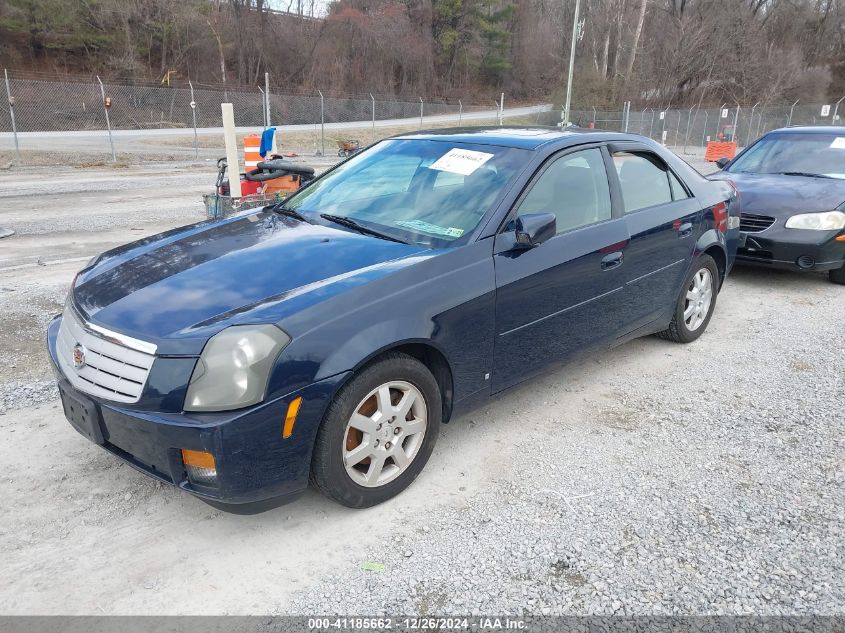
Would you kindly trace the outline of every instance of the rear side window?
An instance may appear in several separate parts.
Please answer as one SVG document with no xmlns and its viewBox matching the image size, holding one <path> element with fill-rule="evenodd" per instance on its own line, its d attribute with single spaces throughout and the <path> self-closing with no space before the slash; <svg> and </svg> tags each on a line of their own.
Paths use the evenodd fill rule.
<svg viewBox="0 0 845 633">
<path fill-rule="evenodd" d="M 686 189 L 672 171 L 668 171 L 668 175 L 670 182 L 672 192 L 673 200 L 678 200 L 685 199 L 690 197 Z"/>
<path fill-rule="evenodd" d="M 557 234 L 611 218 L 611 203 L 607 175 L 601 149 L 587 149 L 558 158 L 540 175 L 518 207 L 518 215 L 537 213 L 552 213 L 556 216 Z"/>
<path fill-rule="evenodd" d="M 626 214 L 649 207 L 671 203 L 674 200 L 689 198 L 688 193 L 676 176 L 667 168 L 657 156 L 645 153 L 618 152 L 613 154 L 613 159 L 619 179 Z"/>
</svg>

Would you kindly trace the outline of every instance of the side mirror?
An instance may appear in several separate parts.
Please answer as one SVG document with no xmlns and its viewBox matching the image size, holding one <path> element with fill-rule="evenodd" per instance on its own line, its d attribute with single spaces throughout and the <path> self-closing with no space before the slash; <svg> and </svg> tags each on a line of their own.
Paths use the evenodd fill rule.
<svg viewBox="0 0 845 633">
<path fill-rule="evenodd" d="M 556 234 L 556 216 L 551 213 L 540 213 L 536 214 L 528 214 L 517 217 L 515 223 L 516 243 L 523 248 L 532 248 L 538 246 L 552 237 Z"/>
<path fill-rule="evenodd" d="M 731 161 L 732 160 L 726 157 L 722 157 L 722 158 L 717 159 L 716 164 L 719 168 L 720 169 L 724 169 Z"/>
</svg>

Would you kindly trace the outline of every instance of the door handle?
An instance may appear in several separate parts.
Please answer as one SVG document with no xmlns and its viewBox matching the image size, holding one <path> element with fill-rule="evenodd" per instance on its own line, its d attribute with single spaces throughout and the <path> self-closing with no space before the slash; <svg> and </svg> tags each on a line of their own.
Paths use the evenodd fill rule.
<svg viewBox="0 0 845 633">
<path fill-rule="evenodd" d="M 687 222 L 680 225 L 678 229 L 678 234 L 680 238 L 688 236 L 692 233 L 693 227 L 692 223 Z"/>
<path fill-rule="evenodd" d="M 603 257 L 601 261 L 601 270 L 610 270 L 616 268 L 622 264 L 623 260 L 623 251 L 618 251 L 609 254 Z"/>
</svg>

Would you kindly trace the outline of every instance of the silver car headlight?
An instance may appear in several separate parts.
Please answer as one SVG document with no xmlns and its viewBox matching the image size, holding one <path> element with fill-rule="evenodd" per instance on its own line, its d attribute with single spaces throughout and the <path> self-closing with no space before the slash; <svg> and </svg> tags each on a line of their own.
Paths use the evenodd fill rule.
<svg viewBox="0 0 845 633">
<path fill-rule="evenodd" d="M 184 411 L 220 411 L 238 409 L 258 403 L 264 399 L 270 372 L 280 352 L 291 340 L 287 334 L 273 325 L 230 326 L 212 337 L 205 346 L 192 375 L 185 400 Z"/>
<path fill-rule="evenodd" d="M 790 217 L 786 222 L 785 227 L 793 229 L 826 230 L 839 230 L 845 228 L 845 214 L 841 211 L 832 211 L 828 212 L 814 213 L 795 215 Z"/>
</svg>

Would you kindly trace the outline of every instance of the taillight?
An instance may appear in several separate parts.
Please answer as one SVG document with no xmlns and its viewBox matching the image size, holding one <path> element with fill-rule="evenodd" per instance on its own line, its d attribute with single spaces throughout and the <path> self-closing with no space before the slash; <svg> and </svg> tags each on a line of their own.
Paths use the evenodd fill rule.
<svg viewBox="0 0 845 633">
<path fill-rule="evenodd" d="M 723 201 L 713 206 L 712 209 L 715 226 L 720 232 L 725 233 L 728 231 L 728 205 Z"/>
</svg>

